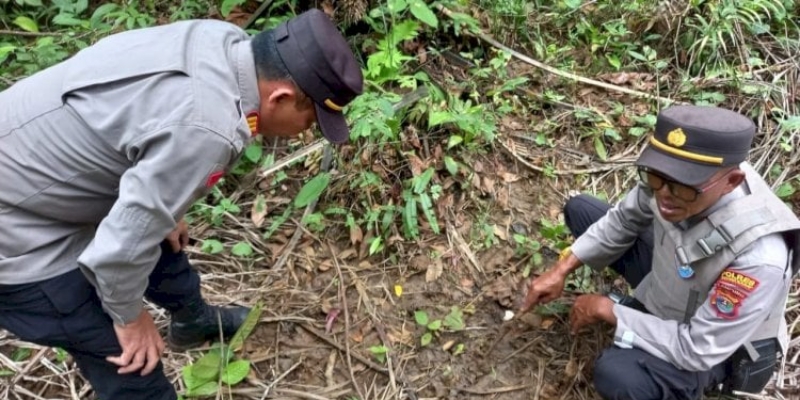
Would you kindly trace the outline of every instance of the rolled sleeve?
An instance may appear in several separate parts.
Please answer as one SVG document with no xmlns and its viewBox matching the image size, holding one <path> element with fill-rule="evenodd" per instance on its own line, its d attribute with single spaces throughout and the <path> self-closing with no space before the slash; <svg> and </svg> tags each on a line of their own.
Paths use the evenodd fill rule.
<svg viewBox="0 0 800 400">
<path fill-rule="evenodd" d="M 194 201 L 206 193 L 221 176 L 234 159 L 234 146 L 223 137 L 204 128 L 193 126 L 174 126 L 161 129 L 146 136 L 126 149 L 129 158 L 134 165 L 121 176 L 118 197 L 110 212 L 99 224 L 95 237 L 78 259 L 79 264 L 96 288 L 104 309 L 117 324 L 126 324 L 136 319 L 140 313 L 148 279 L 160 255 L 159 245 Z"/>
</svg>

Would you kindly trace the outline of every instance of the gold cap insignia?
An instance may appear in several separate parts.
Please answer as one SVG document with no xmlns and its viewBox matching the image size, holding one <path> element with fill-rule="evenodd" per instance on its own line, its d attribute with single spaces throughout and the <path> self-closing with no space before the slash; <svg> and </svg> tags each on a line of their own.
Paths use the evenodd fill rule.
<svg viewBox="0 0 800 400">
<path fill-rule="evenodd" d="M 684 145 L 686 141 L 686 136 L 684 132 L 681 128 L 676 128 L 668 133 L 667 138 L 667 142 L 671 145 L 675 147 L 680 147 Z"/>
</svg>

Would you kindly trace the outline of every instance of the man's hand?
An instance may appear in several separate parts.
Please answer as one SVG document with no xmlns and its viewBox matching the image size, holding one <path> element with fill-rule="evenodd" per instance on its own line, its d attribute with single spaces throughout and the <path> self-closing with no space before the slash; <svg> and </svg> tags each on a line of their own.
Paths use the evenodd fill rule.
<svg viewBox="0 0 800 400">
<path fill-rule="evenodd" d="M 551 268 L 537 278 L 530 280 L 528 283 L 525 297 L 519 309 L 519 313 L 525 313 L 536 305 L 548 303 L 561 297 L 565 285 L 566 277 L 573 271 L 583 264 L 577 257 L 570 253 L 566 253 L 566 255 Z"/>
<path fill-rule="evenodd" d="M 616 325 L 616 317 L 613 312 L 613 301 L 605 296 L 592 294 L 578 296 L 572 308 L 570 315 L 571 332 L 574 336 L 579 330 L 588 325 L 594 324 L 604 321 L 612 325 Z"/>
<path fill-rule="evenodd" d="M 188 245 L 189 239 L 188 230 L 188 226 L 182 218 L 178 223 L 176 227 L 166 238 L 170 244 L 174 252 L 176 253 L 180 251 Z"/>
<path fill-rule="evenodd" d="M 145 376 L 152 372 L 157 365 L 165 348 L 165 345 L 149 313 L 144 308 L 138 318 L 134 321 L 124 326 L 114 325 L 115 332 L 122 349 L 122 354 L 116 357 L 110 356 L 106 358 L 107 361 L 121 367 L 118 371 L 119 374 L 126 374 L 141 370 L 141 375 Z"/>
</svg>

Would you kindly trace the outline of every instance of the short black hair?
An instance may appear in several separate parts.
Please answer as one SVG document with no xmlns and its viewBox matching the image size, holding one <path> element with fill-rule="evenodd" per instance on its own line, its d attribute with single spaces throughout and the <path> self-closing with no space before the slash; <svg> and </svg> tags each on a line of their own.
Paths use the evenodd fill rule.
<svg viewBox="0 0 800 400">
<path fill-rule="evenodd" d="M 287 68 L 277 49 L 274 32 L 274 30 L 265 30 L 255 35 L 251 41 L 251 46 L 258 79 L 268 80 L 283 81 L 291 83 L 295 88 L 297 92 L 297 103 L 306 102 L 307 96 L 292 77 Z"/>
<path fill-rule="evenodd" d="M 258 77 L 261 79 L 272 80 L 293 80 L 277 49 L 276 43 L 274 39 L 274 30 L 266 30 L 255 35 L 251 42 L 252 49 Z"/>
</svg>

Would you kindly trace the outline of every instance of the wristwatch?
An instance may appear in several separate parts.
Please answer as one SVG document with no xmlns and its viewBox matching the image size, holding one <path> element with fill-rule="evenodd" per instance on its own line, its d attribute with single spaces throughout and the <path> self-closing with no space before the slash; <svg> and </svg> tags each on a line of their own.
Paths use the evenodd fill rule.
<svg viewBox="0 0 800 400">
<path fill-rule="evenodd" d="M 624 300 L 625 296 L 619 294 L 614 292 L 612 292 L 607 295 L 608 299 L 609 297 L 615 304 L 619 304 Z"/>
</svg>

